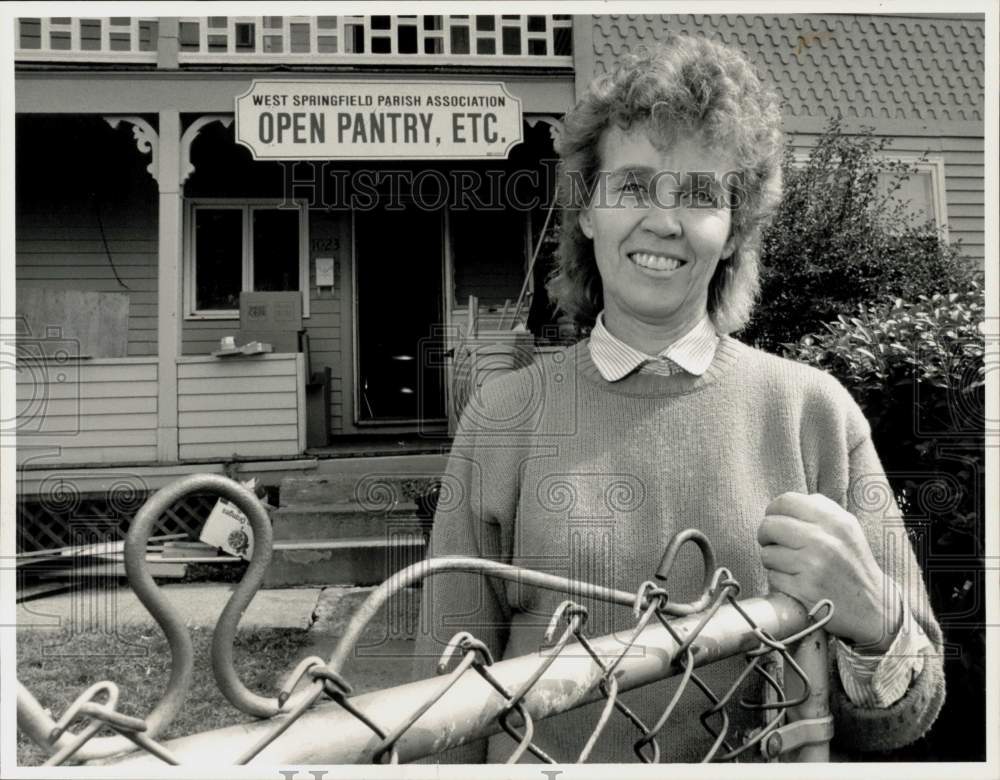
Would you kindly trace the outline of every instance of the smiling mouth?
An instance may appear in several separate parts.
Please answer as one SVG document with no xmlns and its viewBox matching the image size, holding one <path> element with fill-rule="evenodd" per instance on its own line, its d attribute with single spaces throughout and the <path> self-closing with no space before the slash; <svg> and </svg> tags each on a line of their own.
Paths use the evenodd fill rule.
<svg viewBox="0 0 1000 780">
<path fill-rule="evenodd" d="M 627 254 L 631 261 L 641 268 L 654 271 L 670 272 L 679 269 L 687 262 L 676 258 L 658 254 L 643 252 L 631 252 Z"/>
</svg>

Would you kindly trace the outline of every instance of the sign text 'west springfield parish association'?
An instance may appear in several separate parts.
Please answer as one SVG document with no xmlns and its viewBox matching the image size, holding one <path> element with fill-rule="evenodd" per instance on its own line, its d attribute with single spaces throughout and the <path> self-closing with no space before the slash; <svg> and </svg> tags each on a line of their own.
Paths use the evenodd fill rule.
<svg viewBox="0 0 1000 780">
<path fill-rule="evenodd" d="M 236 140 L 251 149 L 254 159 L 289 160 L 314 159 L 468 159 L 505 158 L 512 147 L 522 141 L 522 115 L 520 99 L 510 94 L 503 83 L 463 82 L 409 82 L 265 81 L 255 80 L 248 92 L 236 98 Z"/>
</svg>

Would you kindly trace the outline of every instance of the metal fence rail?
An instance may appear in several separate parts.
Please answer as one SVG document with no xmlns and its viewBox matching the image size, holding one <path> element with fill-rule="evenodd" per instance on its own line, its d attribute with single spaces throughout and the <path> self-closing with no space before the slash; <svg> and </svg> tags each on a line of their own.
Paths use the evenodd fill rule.
<svg viewBox="0 0 1000 780">
<path fill-rule="evenodd" d="M 635 727 L 635 755 L 648 764 L 662 757 L 658 741 L 682 695 L 693 684 L 707 703 L 700 722 L 713 741 L 702 760 L 731 760 L 757 753 L 771 759 L 826 761 L 833 726 L 828 706 L 826 641 L 821 627 L 832 617 L 832 604 L 822 601 L 809 614 L 794 600 L 781 594 L 738 601 L 739 585 L 725 567 L 716 567 L 710 542 L 698 531 L 687 530 L 674 537 L 655 576 L 664 581 L 686 542 L 699 547 L 706 573 L 700 598 L 688 603 L 673 602 L 655 582 L 643 582 L 634 593 L 474 558 L 433 558 L 403 570 L 375 590 L 354 615 L 329 660 L 306 657 L 271 698 L 251 693 L 235 674 L 232 646 L 240 617 L 259 586 L 271 556 L 271 527 L 265 509 L 247 489 L 221 476 L 200 475 L 179 480 L 154 494 L 136 516 L 126 544 L 126 569 L 133 588 L 165 632 L 172 652 L 171 678 L 164 696 L 144 720 L 117 713 L 118 689 L 111 681 L 93 685 L 55 722 L 25 687 L 18 685 L 18 726 L 52 754 L 47 764 L 111 758 L 113 763 L 132 766 L 153 763 L 394 763 L 429 756 L 485 735 L 506 732 L 513 743 L 508 763 L 516 762 L 528 752 L 543 762 L 585 762 L 612 717 L 625 718 Z M 445 571 L 474 572 L 633 609 L 636 624 L 624 646 L 619 636 L 587 637 L 587 609 L 574 601 L 564 601 L 552 616 L 546 635 L 549 651 L 494 663 L 487 648 L 467 631 L 456 634 L 441 658 L 438 677 L 353 697 L 351 685 L 340 673 L 368 623 L 390 598 L 404 588 Z M 192 645 L 182 618 L 158 591 L 145 566 L 144 547 L 161 512 L 187 493 L 212 491 L 236 503 L 249 518 L 255 534 L 255 557 L 220 617 L 213 637 L 212 666 L 220 690 L 237 709 L 263 719 L 258 723 L 216 730 L 159 744 L 155 740 L 182 707 L 192 679 Z M 603 698 L 604 708 L 576 756 L 550 756 L 532 741 L 535 722 Z M 621 692 L 678 675 L 682 680 L 655 723 L 645 724 L 620 700 Z M 744 653 L 748 664 L 724 693 L 713 691 L 694 671 L 699 667 Z M 761 726 L 735 746 L 731 741 L 729 711 L 735 706 L 760 712 Z M 732 701 L 737 688 L 751 673 L 761 677 L 765 694 L 762 702 Z M 81 715 L 88 719 L 81 731 L 68 733 L 68 726 Z M 637 644 L 662 650 L 654 654 L 628 653 Z M 337 734 L 337 740 L 316 738 L 322 734 Z M 108 728 L 118 736 L 96 736 Z M 590 660 L 580 664 L 582 648 Z"/>
</svg>

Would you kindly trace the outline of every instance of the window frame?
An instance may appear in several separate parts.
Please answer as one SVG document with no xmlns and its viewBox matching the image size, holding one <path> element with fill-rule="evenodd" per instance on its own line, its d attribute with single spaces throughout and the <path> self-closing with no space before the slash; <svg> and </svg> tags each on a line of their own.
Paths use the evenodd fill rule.
<svg viewBox="0 0 1000 780">
<path fill-rule="evenodd" d="M 185 201 L 184 240 L 184 319 L 189 321 L 208 320 L 239 320 L 239 309 L 211 310 L 198 310 L 196 293 L 197 269 L 195 226 L 195 215 L 198 208 L 216 208 L 238 210 L 242 211 L 242 281 L 241 292 L 253 292 L 254 262 L 252 240 L 252 214 L 255 209 L 277 209 L 289 200 L 258 198 L 194 198 Z M 309 317 L 309 253 L 308 232 L 309 213 L 307 200 L 291 200 L 298 208 L 299 265 L 299 291 L 302 296 L 302 310 L 304 319 Z"/>
<path fill-rule="evenodd" d="M 884 160 L 902 162 L 914 168 L 918 174 L 928 173 L 931 179 L 933 219 L 944 241 L 950 243 L 948 224 L 945 162 L 941 155 L 920 154 L 911 152 L 895 152 L 884 150 L 878 156 Z M 808 150 L 795 150 L 794 155 L 794 163 L 796 167 L 804 167 L 808 162 L 810 154 Z"/>
</svg>

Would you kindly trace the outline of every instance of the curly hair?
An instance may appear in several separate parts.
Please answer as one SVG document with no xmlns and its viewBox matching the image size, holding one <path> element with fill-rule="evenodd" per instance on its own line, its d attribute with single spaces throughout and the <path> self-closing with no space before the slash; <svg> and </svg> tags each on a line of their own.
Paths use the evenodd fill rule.
<svg viewBox="0 0 1000 780">
<path fill-rule="evenodd" d="M 731 206 L 731 234 L 736 248 L 731 258 L 719 264 L 708 288 L 708 312 L 719 333 L 731 333 L 747 323 L 759 289 L 758 253 L 761 234 L 781 196 L 781 164 L 783 141 L 780 110 L 774 92 L 764 87 L 742 52 L 701 37 L 671 34 L 662 44 L 622 56 L 613 72 L 593 80 L 585 97 L 566 115 L 555 147 L 560 157 L 558 176 L 562 226 L 556 266 L 546 286 L 551 298 L 582 332 L 589 332 L 603 306 L 603 290 L 591 240 L 582 233 L 578 218 L 600 174 L 599 143 L 605 131 L 613 125 L 625 131 L 638 127 L 645 130 L 653 144 L 664 149 L 678 133 L 698 134 L 709 147 L 731 151 L 741 167 L 735 173 L 737 188 Z"/>
</svg>

